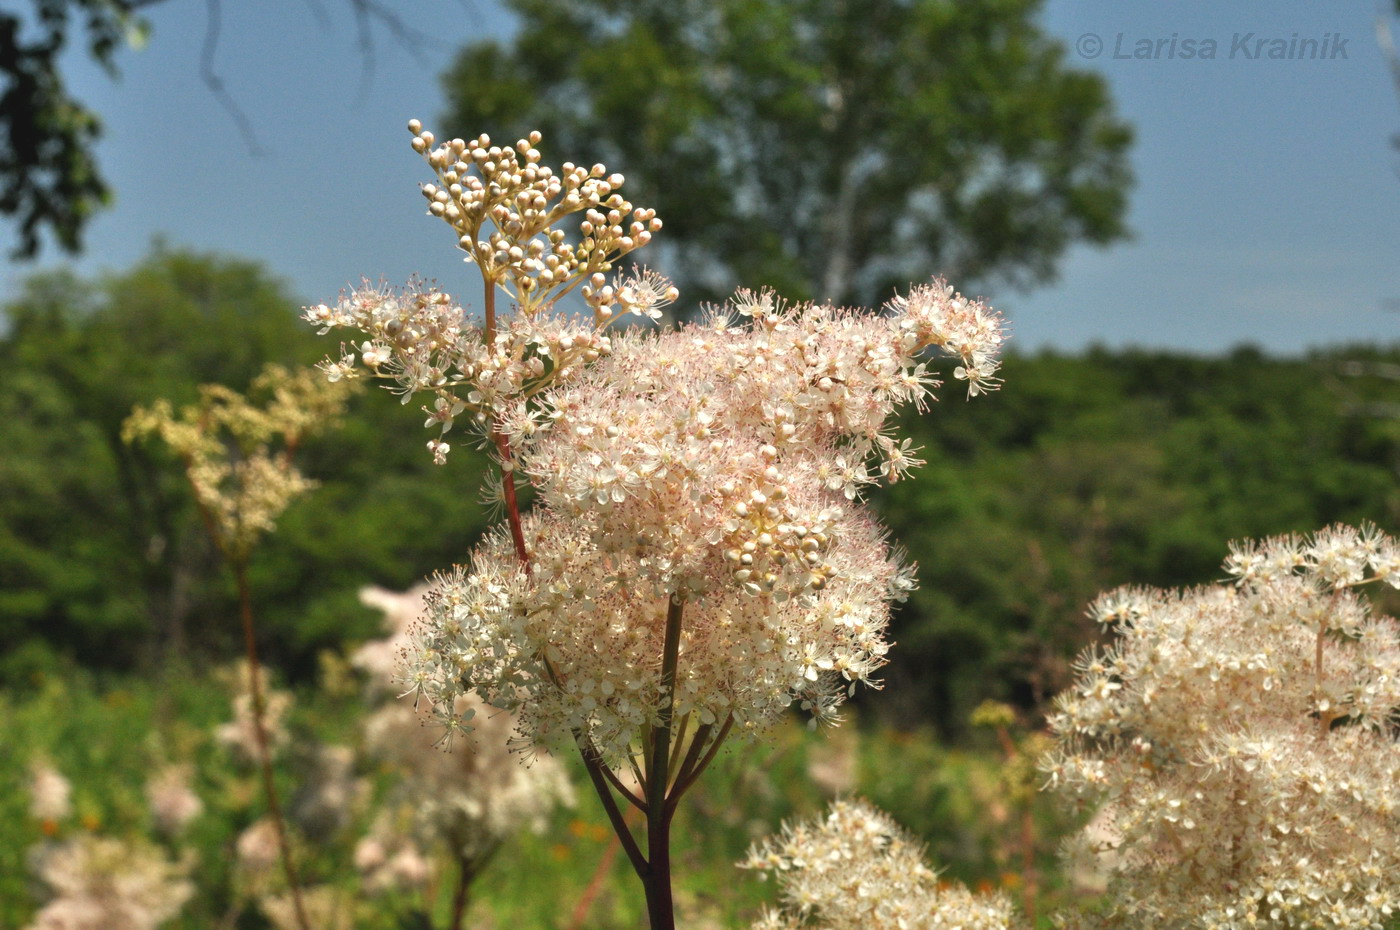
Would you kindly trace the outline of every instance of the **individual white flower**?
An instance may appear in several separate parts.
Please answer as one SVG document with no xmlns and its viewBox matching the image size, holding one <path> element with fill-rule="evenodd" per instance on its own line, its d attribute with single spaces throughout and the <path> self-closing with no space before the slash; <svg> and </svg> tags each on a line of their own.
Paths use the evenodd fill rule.
<svg viewBox="0 0 1400 930">
<path fill-rule="evenodd" d="M 267 872 L 277 864 L 280 854 L 276 823 L 269 817 L 264 817 L 254 822 L 241 833 L 235 843 L 235 849 L 237 860 L 241 867 L 256 875 Z"/>
<path fill-rule="evenodd" d="M 244 763 L 255 763 L 259 758 L 257 734 L 252 695 L 246 692 L 235 695 L 233 702 L 234 719 L 217 727 L 215 731 L 215 740 Z M 287 743 L 289 736 L 284 725 L 284 718 L 292 706 L 293 698 L 289 692 L 267 689 L 264 699 L 264 725 L 268 743 L 269 752 L 274 754 Z"/>
</svg>

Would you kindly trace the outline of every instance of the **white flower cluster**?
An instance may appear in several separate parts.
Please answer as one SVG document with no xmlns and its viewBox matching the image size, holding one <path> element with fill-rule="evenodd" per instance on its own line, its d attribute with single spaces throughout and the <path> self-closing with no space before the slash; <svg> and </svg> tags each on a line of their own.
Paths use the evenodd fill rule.
<svg viewBox="0 0 1400 930">
<path fill-rule="evenodd" d="M 364 743 L 367 754 L 400 775 L 367 836 L 358 843 L 354 857 L 368 888 L 375 891 L 422 886 L 432 878 L 433 854 L 441 847 L 451 852 L 451 861 L 481 864 L 505 840 L 523 830 L 542 831 L 556 805 L 573 805 L 573 790 L 559 761 L 541 756 L 528 765 L 507 749 L 516 724 L 511 715 L 481 707 L 479 700 L 462 697 L 457 712 L 464 715 L 481 708 L 479 731 L 469 745 L 457 745 L 451 753 L 437 749 L 427 715 L 404 701 L 389 702 L 372 713 L 364 723 Z M 375 693 L 382 694 L 391 686 L 392 668 L 387 653 L 402 646 L 408 625 L 421 613 L 425 586 L 401 594 L 374 587 L 361 590 L 361 601 L 384 611 L 389 638 L 367 644 L 355 653 L 352 662 L 370 674 Z"/>
<path fill-rule="evenodd" d="M 471 741 L 459 741 L 449 753 L 433 745 L 438 741 L 423 713 L 403 702 L 386 705 L 366 720 L 366 749 L 371 756 L 395 770 L 401 777 L 383 806 L 386 811 L 405 811 L 412 815 L 408 833 L 418 848 L 428 854 L 441 847 L 450 851 L 456 860 L 482 861 L 505 840 L 522 831 L 542 832 L 556 806 L 574 804 L 574 792 L 561 764 L 553 757 L 538 757 L 528 762 L 508 750 L 515 722 L 508 714 L 496 712 L 468 698 L 462 698 L 456 713 L 475 715 L 479 731 Z M 373 832 L 381 843 L 386 836 L 383 823 Z"/>
<path fill-rule="evenodd" d="M 890 436 L 891 415 L 900 404 L 924 402 L 936 385 L 919 356 L 934 345 L 956 352 L 975 388 L 989 384 L 1002 334 L 996 315 L 938 282 L 888 306 L 889 315 L 873 316 L 821 306 L 785 307 L 770 294 L 744 295 L 708 324 L 666 333 L 628 333 L 613 338 L 610 354 L 541 396 L 539 406 L 515 405 L 498 427 L 514 451 L 514 467 L 536 487 L 540 504 L 522 521 L 529 570 L 516 558 L 521 544 L 500 531 L 480 545 L 469 565 L 440 578 L 409 664 L 409 681 L 439 708 L 451 708 L 459 694 L 475 690 L 492 705 L 516 711 L 527 736 L 546 745 L 584 735 L 605 758 L 617 761 L 670 701 L 661 660 L 669 609 L 684 604 L 673 712 L 707 726 L 763 727 L 795 701 L 823 719 L 885 663 L 888 606 L 913 588 L 912 575 L 891 553 L 883 532 L 857 499 L 862 484 L 895 479 L 918 463 L 908 445 Z"/>
<path fill-rule="evenodd" d="M 85 833 L 65 842 L 41 847 L 34 861 L 35 870 L 52 892 L 52 899 L 39 910 L 27 930 L 153 930 L 177 916 L 195 889 L 186 877 L 191 863 L 172 863 L 158 848 Z"/>
<path fill-rule="evenodd" d="M 834 801 L 824 817 L 785 825 L 780 835 L 755 845 L 740 867 L 774 872 L 780 890 L 781 908 L 767 911 L 751 928 L 757 930 L 1003 930 L 1011 924 L 1012 904 L 1003 896 L 974 894 L 963 886 L 940 883 L 934 870 L 925 862 L 925 848 L 886 815 L 864 801 Z"/>
<path fill-rule="evenodd" d="M 1183 592 L 1124 590 L 1102 597 L 1091 613 L 1119 634 L 1112 648 L 1081 657 L 1077 684 L 1060 698 L 1051 723 L 1061 745 L 1043 764 L 1054 788 L 1102 803 L 1097 852 L 1112 853 L 1111 910 L 1100 917 L 1078 916 L 1078 924 L 1153 928 L 1381 928 L 1395 919 L 1400 903 L 1400 626 L 1392 618 L 1375 616 L 1355 588 L 1372 581 L 1400 588 L 1400 545 L 1382 532 L 1338 526 L 1306 538 L 1284 537 L 1233 546 L 1226 567 L 1235 583 Z"/>
<path fill-rule="evenodd" d="M 530 395 L 543 382 L 561 383 L 609 350 L 610 340 L 594 327 L 557 315 L 512 316 L 485 342 L 481 328 L 467 324 L 464 310 L 443 292 L 413 286 L 402 292 L 366 286 L 341 299 L 335 306 L 321 305 L 307 309 L 303 315 L 324 334 L 335 328 L 355 329 L 371 337 L 359 345 L 360 361 L 375 375 L 395 382 L 393 389 L 406 404 L 415 392 L 430 392 L 437 396 L 426 425 L 446 433 L 465 410 L 480 424 L 512 399 Z M 345 352 L 339 360 L 327 361 L 321 367 L 332 381 L 359 376 L 353 352 Z"/>
</svg>

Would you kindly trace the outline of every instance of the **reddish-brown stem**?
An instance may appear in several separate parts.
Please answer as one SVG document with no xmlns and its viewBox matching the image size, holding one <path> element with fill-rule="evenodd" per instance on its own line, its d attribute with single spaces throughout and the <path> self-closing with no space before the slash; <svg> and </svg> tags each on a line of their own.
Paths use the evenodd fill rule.
<svg viewBox="0 0 1400 930">
<path fill-rule="evenodd" d="M 496 323 L 495 302 L 495 281 L 486 280 L 484 291 L 484 341 L 488 348 L 492 346 L 495 340 Z"/>
<path fill-rule="evenodd" d="M 674 908 L 671 884 L 669 834 L 674 808 L 668 802 L 667 794 L 677 667 L 685 601 L 677 594 L 673 594 L 669 600 L 663 645 L 661 686 L 663 697 L 657 724 L 652 731 L 652 751 L 647 768 L 647 859 L 648 867 L 643 878 L 651 930 L 674 930 Z"/>
<path fill-rule="evenodd" d="M 1035 863 L 1035 836 L 1033 814 L 1029 800 L 1025 800 L 1021 821 L 1021 841 L 1023 896 L 1023 907 L 1026 917 L 1026 925 L 1032 927 L 1036 926 L 1036 900 L 1038 896 L 1038 876 Z"/>
<path fill-rule="evenodd" d="M 708 738 L 713 728 L 709 723 L 699 726 L 693 735 L 688 749 L 679 769 L 675 771 L 674 783 L 678 785 L 687 777 L 705 749 Z"/>
<path fill-rule="evenodd" d="M 496 447 L 500 460 L 504 504 L 514 546 L 518 559 L 528 574 L 530 568 L 530 557 L 524 537 L 514 476 L 513 458 L 508 439 L 499 431 L 497 422 L 493 421 L 490 427 L 490 439 Z M 494 344 L 496 332 L 495 290 L 493 281 L 485 280 L 483 339 L 488 348 Z"/>
<path fill-rule="evenodd" d="M 257 653 L 250 594 L 245 561 L 236 559 L 232 564 L 238 590 L 245 648 L 249 671 L 249 685 L 253 708 L 253 728 L 258 752 L 262 783 L 284 870 L 291 894 L 298 927 L 302 930 L 311 930 L 301 895 L 300 885 L 289 845 L 285 824 L 274 783 L 271 756 L 265 723 L 265 705 L 261 684 L 260 664 Z"/>
<path fill-rule="evenodd" d="M 613 771 L 604 764 L 599 769 L 607 780 L 620 795 L 640 811 L 645 814 L 647 810 L 646 802 L 625 786 Z"/>
<path fill-rule="evenodd" d="M 528 574 L 530 567 L 530 557 L 525 541 L 514 477 L 513 461 L 508 440 L 492 425 L 491 438 L 496 446 L 501 459 L 503 497 L 512 539 L 518 558 Z"/>
<path fill-rule="evenodd" d="M 607 782 L 602 772 L 603 764 L 591 746 L 586 745 L 581 734 L 576 734 L 580 740 L 579 747 L 587 771 L 616 835 L 622 844 L 636 873 L 645 881 L 648 870 L 648 863 L 641 851 L 611 793 Z"/>
<path fill-rule="evenodd" d="M 712 762 L 730 731 L 734 721 L 731 715 L 726 720 L 720 731 L 715 737 L 703 758 L 689 772 L 683 773 L 679 776 L 667 803 L 674 810 L 680 799 L 689 789 Z"/>
</svg>

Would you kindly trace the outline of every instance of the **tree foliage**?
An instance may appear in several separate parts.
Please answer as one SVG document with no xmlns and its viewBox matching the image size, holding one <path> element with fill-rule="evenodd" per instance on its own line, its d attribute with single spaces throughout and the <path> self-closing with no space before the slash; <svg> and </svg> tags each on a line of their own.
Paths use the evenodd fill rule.
<svg viewBox="0 0 1400 930">
<path fill-rule="evenodd" d="M 1033 707 L 1069 684 L 1069 661 L 1100 632 L 1084 617 L 1084 607 L 1101 592 L 1126 584 L 1187 586 L 1215 581 L 1229 540 L 1315 530 L 1335 521 L 1393 526 L 1400 513 L 1400 420 L 1372 416 L 1378 400 L 1394 394 L 1394 384 L 1377 379 L 1347 380 L 1338 375 L 1355 358 L 1396 358 L 1396 350 L 1359 349 L 1322 352 L 1305 358 L 1272 358 L 1246 347 L 1219 359 L 1140 351 L 1010 357 L 1003 368 L 1006 382 L 994 405 L 961 404 L 909 425 L 930 460 L 917 481 L 901 483 L 882 496 L 883 518 L 920 563 L 920 586 L 893 632 L 904 661 L 888 667 L 905 714 L 957 731 L 980 700 L 989 696 Z"/>
<path fill-rule="evenodd" d="M 1115 118 L 1103 79 L 1065 66 L 1063 47 L 1034 24 L 1039 0 L 970 4 L 936 0 L 720 0 L 649 0 L 645 2 L 508 0 L 522 24 L 513 44 L 481 41 L 465 48 L 444 78 L 450 130 L 472 137 L 485 130 L 507 143 L 538 127 L 552 148 L 624 167 L 638 201 L 655 205 L 666 224 L 664 264 L 690 300 L 724 297 L 738 284 L 768 283 L 791 297 L 825 297 L 840 303 L 874 305 L 934 268 L 961 284 L 1002 279 L 1022 286 L 1051 279 L 1058 258 L 1072 242 L 1108 243 L 1124 236 L 1130 130 Z"/>
<path fill-rule="evenodd" d="M 24 260 L 38 255 L 46 228 L 60 248 L 72 254 L 81 251 L 84 228 L 93 215 L 112 200 L 112 190 L 101 174 L 95 148 L 103 129 L 101 117 L 70 93 L 64 72 L 64 54 L 75 35 L 82 35 L 87 55 L 113 77 L 117 75 L 115 55 L 123 45 L 139 47 L 145 44 L 150 26 L 138 13 L 168 0 L 28 0 L 28 12 L 0 10 L 0 215 L 18 221 L 20 240 L 11 257 Z M 388 0 L 342 0 L 353 16 L 358 49 L 366 79 L 372 74 L 376 52 L 376 32 L 382 30 L 412 54 L 432 38 L 412 28 Z M 214 0 L 205 3 L 206 20 L 199 75 L 209 94 L 237 127 L 250 153 L 261 154 L 254 126 L 213 67 L 222 26 L 223 8 Z M 310 4 L 318 18 L 327 18 L 319 4 Z"/>
<path fill-rule="evenodd" d="M 61 247 L 70 253 L 80 250 L 82 229 L 92 213 L 110 200 L 111 191 L 101 175 L 92 150 L 101 133 L 101 119 L 70 94 L 59 65 L 73 31 L 83 32 L 90 57 L 115 76 L 114 54 L 123 43 L 140 41 L 145 27 L 132 15 L 140 0 L 31 0 L 31 16 L 0 10 L 0 214 L 17 218 L 21 238 L 13 257 L 32 257 L 39 249 L 41 228 L 48 227 Z"/>
<path fill-rule="evenodd" d="M 167 398 L 178 404 L 193 401 L 198 384 L 216 382 L 243 390 L 265 361 L 310 364 L 329 348 L 301 323 L 283 286 L 251 262 L 159 250 L 128 273 L 88 282 L 63 272 L 31 278 L 21 296 L 7 306 L 0 362 L 6 373 L 0 408 L 6 427 L 6 450 L 0 468 L 0 639 L 10 644 L 36 637 L 88 664 L 129 668 L 169 652 L 219 653 L 238 641 L 233 592 L 201 525 L 179 463 L 155 446 L 123 443 L 120 428 L 134 405 Z M 373 618 L 356 604 L 356 590 L 368 582 L 404 587 L 465 551 L 484 522 L 475 499 L 478 480 L 470 454 L 446 470 L 434 469 L 422 449 L 421 425 L 384 391 L 359 397 L 343 428 L 303 449 L 304 470 L 322 485 L 284 514 L 277 533 L 254 553 L 250 567 L 253 590 L 277 659 L 303 664 L 321 647 L 374 631 Z M 440 520 L 457 529 L 447 536 L 428 530 Z"/>
</svg>

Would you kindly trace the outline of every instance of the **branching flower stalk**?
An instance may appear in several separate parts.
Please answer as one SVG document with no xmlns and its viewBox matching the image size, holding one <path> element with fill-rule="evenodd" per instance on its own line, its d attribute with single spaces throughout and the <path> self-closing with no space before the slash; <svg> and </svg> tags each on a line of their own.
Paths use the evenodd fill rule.
<svg viewBox="0 0 1400 930">
<path fill-rule="evenodd" d="M 450 450 L 443 436 L 462 417 L 497 462 L 506 527 L 487 536 L 466 564 L 438 577 L 404 668 L 409 689 L 441 715 L 448 741 L 468 724 L 452 710 L 465 692 L 518 715 L 521 743 L 547 748 L 576 745 L 602 805 L 646 893 L 652 930 L 674 927 L 668 831 L 678 804 L 733 734 L 761 733 L 795 701 L 822 721 L 834 721 L 839 704 L 884 664 L 889 606 L 912 590 L 912 575 L 858 499 L 865 484 L 898 479 L 919 463 L 909 442 L 890 435 L 891 416 L 902 403 L 924 404 L 938 384 L 920 357 L 933 348 L 956 357 L 972 396 L 993 388 L 1002 331 L 997 315 L 937 280 L 890 301 L 880 316 L 819 305 L 790 306 L 769 291 L 742 291 L 705 323 L 670 332 L 613 331 L 612 324 L 631 315 L 655 319 L 677 293 L 652 272 L 615 273 L 615 262 L 648 242 L 661 220 L 621 198 L 622 175 L 565 164 L 558 174 L 540 163 L 538 132 L 506 148 L 485 137 L 440 143 L 413 120 L 413 148 L 425 157 L 438 179 L 422 188 L 431 212 L 449 223 L 486 284 L 485 314 L 478 327 L 442 292 L 415 287 L 401 293 L 367 287 L 304 314 L 323 331 L 350 327 L 369 337 L 322 366 L 332 380 L 355 377 L 361 364 L 405 399 L 423 390 L 433 397 L 426 424 L 440 432 L 427 446 L 440 464 Z M 552 312 L 559 298 L 578 288 L 592 320 Z M 641 837 L 628 828 L 620 805 L 639 809 L 647 824 Z M 536 506 L 522 511 L 516 476 L 528 480 Z M 515 314 L 497 316 L 494 287 L 514 300 Z M 576 212 L 583 215 L 573 241 L 556 224 Z"/>
<path fill-rule="evenodd" d="M 247 569 L 254 547 L 294 498 L 316 486 L 294 467 L 293 454 L 304 437 L 331 424 L 344 410 L 349 385 L 327 383 L 309 370 L 291 371 L 279 365 L 268 365 L 253 382 L 247 397 L 221 385 L 202 385 L 198 402 L 176 412 L 164 398 L 148 408 L 136 407 L 123 426 L 123 437 L 128 443 L 149 435 L 159 436 L 181 459 L 206 531 L 230 568 L 236 582 L 253 714 L 253 726 L 262 783 L 297 921 L 300 930 L 311 930 L 274 782 L 266 721 L 266 710 Z M 264 406 L 252 402 L 252 396 L 267 396 Z"/>
</svg>

